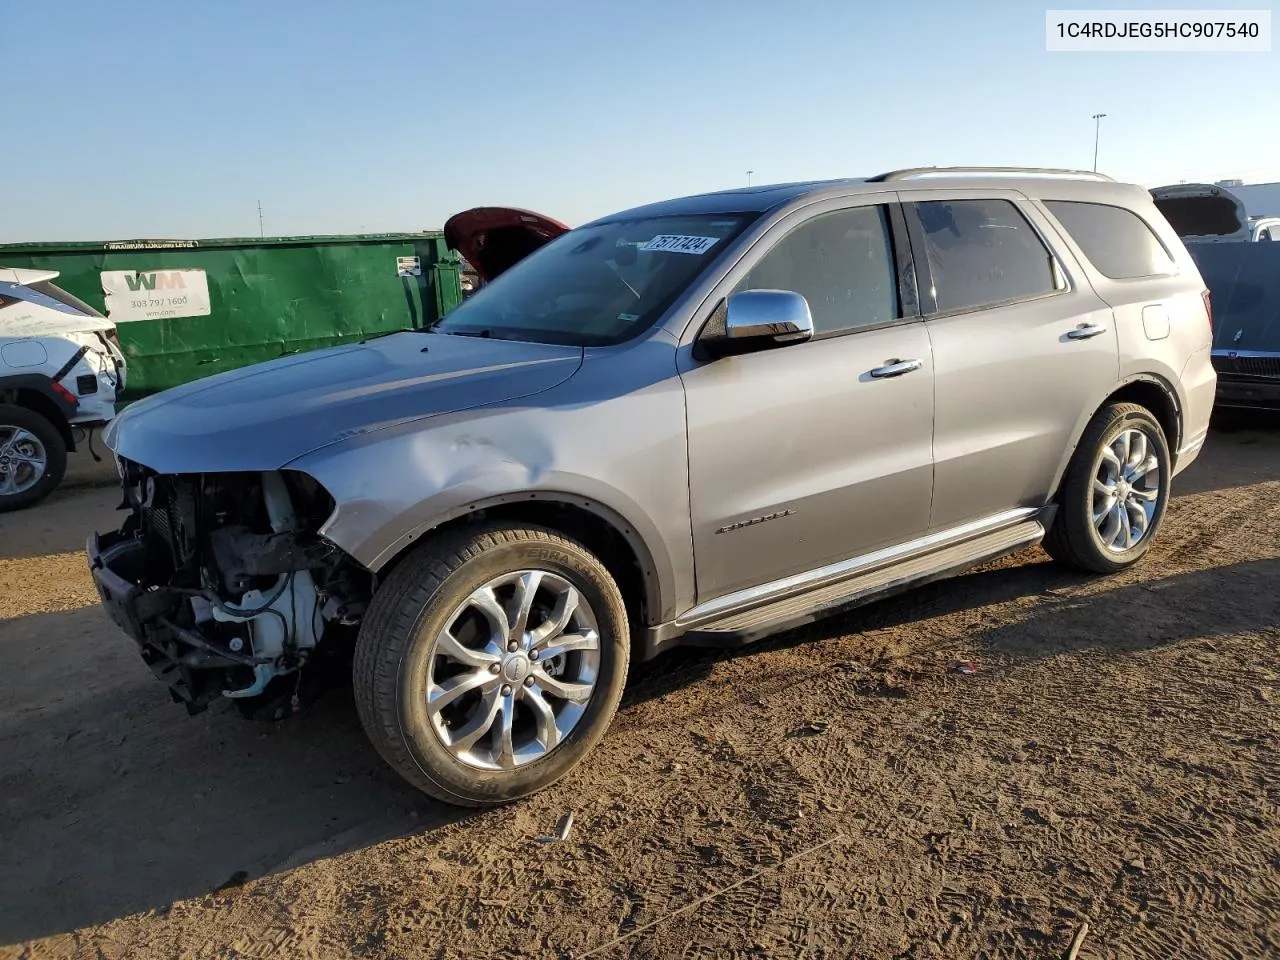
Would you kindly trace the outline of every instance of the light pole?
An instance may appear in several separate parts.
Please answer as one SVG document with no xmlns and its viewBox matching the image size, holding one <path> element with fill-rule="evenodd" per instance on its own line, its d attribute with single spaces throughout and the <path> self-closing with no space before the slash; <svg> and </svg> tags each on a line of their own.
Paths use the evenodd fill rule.
<svg viewBox="0 0 1280 960">
<path fill-rule="evenodd" d="M 1100 133 L 1100 120 L 1108 115 L 1104 113 L 1098 113 L 1091 116 L 1095 121 L 1095 145 L 1094 154 L 1093 171 L 1097 172 L 1097 167 L 1098 149 Z"/>
<path fill-rule="evenodd" d="M 751 187 L 751 179 L 754 172 L 753 170 L 746 170 L 747 181 L 747 185 Z"/>
</svg>

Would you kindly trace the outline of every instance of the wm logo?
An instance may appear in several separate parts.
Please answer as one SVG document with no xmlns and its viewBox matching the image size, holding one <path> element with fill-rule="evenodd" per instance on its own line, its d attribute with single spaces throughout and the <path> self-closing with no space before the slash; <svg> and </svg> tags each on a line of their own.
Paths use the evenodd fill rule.
<svg viewBox="0 0 1280 960">
<path fill-rule="evenodd" d="M 140 272 L 132 276 L 125 276 L 126 283 L 130 291 L 135 292 L 143 290 L 149 291 L 158 290 L 185 289 L 185 281 L 180 271 L 162 272 L 156 272 L 147 273 Z"/>
</svg>

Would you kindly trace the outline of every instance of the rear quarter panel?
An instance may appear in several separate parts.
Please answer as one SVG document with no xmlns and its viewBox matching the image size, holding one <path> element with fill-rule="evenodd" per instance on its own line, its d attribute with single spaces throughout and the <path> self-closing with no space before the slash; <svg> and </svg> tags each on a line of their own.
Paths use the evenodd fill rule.
<svg viewBox="0 0 1280 960">
<path fill-rule="evenodd" d="M 1212 330 L 1206 318 L 1202 294 L 1206 287 L 1190 254 L 1143 188 L 1116 184 L 1097 187 L 1097 195 L 1066 194 L 1059 199 L 1105 203 L 1133 211 L 1150 227 L 1172 257 L 1176 272 L 1172 275 L 1120 280 L 1108 278 L 1099 272 L 1075 242 L 1043 206 L 1063 244 L 1070 249 L 1100 298 L 1112 308 L 1119 352 L 1118 378 L 1114 388 L 1099 396 L 1082 412 L 1075 435 L 1076 442 L 1095 412 L 1117 388 L 1139 380 L 1157 380 L 1173 392 L 1181 421 L 1180 438 L 1168 438 L 1178 454 L 1175 470 L 1187 467 L 1205 438 L 1212 409 L 1216 379 L 1211 362 Z M 1075 447 L 1065 453 L 1059 472 L 1060 477 Z M 1039 199 L 1058 199 L 1049 189 L 1041 193 Z M 1144 321 L 1144 307 L 1152 309 Z"/>
</svg>

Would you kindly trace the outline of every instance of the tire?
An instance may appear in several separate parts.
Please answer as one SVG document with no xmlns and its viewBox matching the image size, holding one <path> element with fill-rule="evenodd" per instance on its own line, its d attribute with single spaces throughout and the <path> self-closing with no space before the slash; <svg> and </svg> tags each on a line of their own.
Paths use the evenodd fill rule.
<svg viewBox="0 0 1280 960">
<path fill-rule="evenodd" d="M 1054 560 L 1074 568 L 1093 573 L 1114 573 L 1133 565 L 1148 552 L 1161 524 L 1169 498 L 1172 460 L 1162 426 L 1146 408 L 1130 403 L 1110 403 L 1101 408 L 1087 426 L 1067 468 L 1060 491 L 1058 514 L 1042 545 Z M 1118 475 L 1133 492 L 1127 499 L 1130 506 L 1101 511 L 1101 521 L 1095 523 L 1095 507 L 1106 505 L 1108 494 L 1094 488 L 1095 478 L 1105 487 L 1116 469 L 1116 464 L 1103 465 L 1109 448 L 1140 432 L 1146 448 L 1141 461 L 1135 449 L 1132 462 Z M 1137 476 L 1136 464 L 1149 462 L 1153 456 L 1158 476 L 1153 478 L 1150 472 Z M 1126 535 L 1134 540 L 1126 546 Z M 1135 437 L 1131 449 L 1138 444 Z"/>
<path fill-rule="evenodd" d="M 65 475 L 67 451 L 65 440 L 56 426 L 45 417 L 25 407 L 0 404 L 0 513 L 33 506 L 47 497 L 60 483 Z M 39 478 L 32 484 L 27 485 L 33 471 L 29 460 L 22 465 L 6 457 L 14 453 L 28 457 L 39 454 L 43 459 L 43 466 Z M 16 448 L 6 449 L 7 442 L 23 435 Z"/>
<path fill-rule="evenodd" d="M 618 587 L 602 563 L 580 544 L 544 528 L 493 524 L 466 528 L 426 541 L 396 567 L 374 595 L 357 640 L 353 666 L 354 696 L 362 725 L 381 757 L 411 784 L 432 797 L 458 806 L 489 806 L 508 802 L 546 787 L 572 770 L 603 737 L 620 700 L 628 669 L 630 641 L 626 611 Z M 574 590 L 580 600 L 558 641 L 545 641 L 542 650 L 589 643 L 593 628 L 597 647 L 535 659 L 523 649 L 530 638 L 550 627 Z M 463 663 L 440 651 L 440 634 L 447 627 L 468 658 L 494 657 L 499 635 L 522 637 L 519 650 L 498 652 L 496 662 Z M 521 570 L 540 574 L 527 624 L 539 626 L 522 633 L 511 628 L 527 578 L 510 582 Z M 465 682 L 483 682 L 438 711 L 428 710 L 428 699 L 441 703 Z M 501 608 L 476 604 L 472 598 L 493 583 Z M 497 709 L 493 725 L 469 749 L 464 745 Z M 553 685 L 583 698 L 582 704 L 553 696 Z M 553 706 L 554 736 L 545 712 L 531 698 Z M 512 717 L 510 740 L 502 737 L 508 711 Z"/>
</svg>

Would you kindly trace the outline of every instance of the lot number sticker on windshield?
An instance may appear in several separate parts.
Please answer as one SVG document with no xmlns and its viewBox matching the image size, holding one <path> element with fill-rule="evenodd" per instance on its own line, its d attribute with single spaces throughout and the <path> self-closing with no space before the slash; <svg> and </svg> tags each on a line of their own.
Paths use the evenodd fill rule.
<svg viewBox="0 0 1280 960">
<path fill-rule="evenodd" d="M 206 316 L 212 313 L 206 271 L 197 269 L 143 270 L 102 271 L 101 279 L 108 319 L 117 322 L 141 321 L 168 318 Z"/>
<path fill-rule="evenodd" d="M 720 238 L 678 235 L 657 235 L 639 248 L 645 251 L 660 251 L 699 255 L 704 253 L 717 243 Z"/>
</svg>

